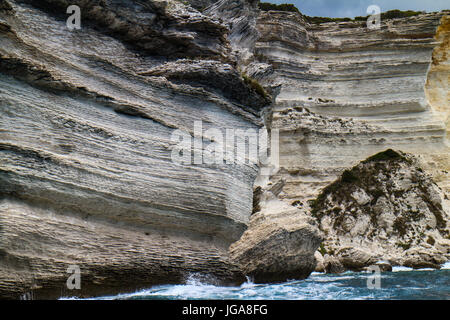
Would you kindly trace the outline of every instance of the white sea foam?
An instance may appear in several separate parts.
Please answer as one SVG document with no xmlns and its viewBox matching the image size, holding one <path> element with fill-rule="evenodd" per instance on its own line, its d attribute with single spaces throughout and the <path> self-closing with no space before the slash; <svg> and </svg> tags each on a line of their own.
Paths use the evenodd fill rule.
<svg viewBox="0 0 450 320">
<path fill-rule="evenodd" d="M 407 267 L 395 266 L 393 272 L 406 272 L 402 274 L 383 274 L 382 278 L 395 282 L 387 289 L 373 291 L 367 290 L 365 280 L 368 274 L 351 272 L 337 275 L 333 274 L 313 273 L 311 277 L 304 280 L 296 280 L 273 284 L 255 284 L 249 279 L 240 286 L 232 287 L 211 285 L 207 277 L 196 275 L 190 275 L 184 284 L 155 286 L 149 289 L 129 294 L 119 294 L 115 296 L 106 296 L 86 300 L 139 299 L 216 299 L 260 300 L 271 299 L 296 300 L 323 299 L 327 300 L 368 299 L 413 298 L 421 297 L 420 292 L 427 289 L 417 285 L 417 279 L 421 279 L 428 274 L 434 273 L 434 269 L 423 269 L 415 270 Z M 441 291 L 447 288 L 439 281 L 430 284 L 430 289 Z M 450 269 L 450 263 L 446 262 L 441 269 Z M 440 293 L 433 296 L 439 300 L 443 297 Z M 67 300 L 78 299 L 72 297 L 65 297 L 60 300 Z M 444 283 L 449 276 L 443 273 Z M 430 298 L 429 293 L 423 297 Z M 410 272 L 412 271 L 421 271 L 423 272 Z M 394 281 L 399 278 L 399 282 Z"/>
<path fill-rule="evenodd" d="M 392 268 L 392 272 L 399 272 L 418 271 L 434 271 L 437 269 L 430 268 L 426 268 L 414 269 L 409 267 L 399 266 L 395 266 Z M 441 266 L 441 270 L 449 270 L 450 268 L 450 262 L 447 262 Z"/>
<path fill-rule="evenodd" d="M 415 270 L 417 271 L 434 271 L 437 269 L 429 268 L 422 268 L 420 269 Z"/>
<path fill-rule="evenodd" d="M 242 284 L 241 287 L 241 288 L 245 289 L 243 288 L 252 288 L 256 286 L 253 282 L 249 277 L 246 277 L 247 281 Z"/>
<path fill-rule="evenodd" d="M 409 267 L 399 266 L 395 266 L 392 268 L 392 272 L 398 272 L 413 271 L 414 269 Z"/>
</svg>

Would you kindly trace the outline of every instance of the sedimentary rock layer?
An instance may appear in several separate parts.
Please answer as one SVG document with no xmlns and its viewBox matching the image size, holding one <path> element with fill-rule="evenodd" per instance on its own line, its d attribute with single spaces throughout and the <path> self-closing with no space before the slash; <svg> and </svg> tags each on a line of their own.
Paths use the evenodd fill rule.
<svg viewBox="0 0 450 320">
<path fill-rule="evenodd" d="M 432 62 L 428 73 L 426 87 L 425 86 L 427 99 L 433 110 L 439 113 L 446 124 L 447 130 L 447 136 L 450 129 L 450 58 L 449 54 L 450 48 L 450 15 L 444 15 L 441 19 L 440 24 L 436 32 L 435 38 L 439 43 L 433 51 Z"/>
<path fill-rule="evenodd" d="M 245 272 L 263 281 L 283 280 L 282 273 L 303 279 L 315 267 L 314 253 L 321 239 L 310 217 L 308 201 L 315 198 L 344 171 L 370 155 L 390 147 L 415 154 L 443 191 L 449 192 L 448 101 L 448 13 L 443 12 L 383 21 L 380 30 L 368 30 L 363 22 L 309 24 L 300 13 L 260 12 L 254 0 L 188 1 L 198 8 L 209 5 L 202 13 L 181 1 L 49 0 L 0 0 L 0 297 L 15 298 L 31 292 L 35 298 L 113 293 L 160 283 L 180 282 L 192 273 L 210 274 L 210 281 L 231 283 L 242 281 Z M 194 136 L 194 121 L 202 121 L 203 129 L 256 129 L 264 125 L 269 130 L 279 129 L 279 171 L 270 176 L 259 176 L 256 194 L 252 188 L 259 169 L 257 163 L 176 164 L 172 152 L 179 141 L 171 139 L 178 129 Z M 82 288 L 79 292 L 66 291 L 67 269 L 71 265 L 80 265 Z M 66 9 L 70 4 L 81 7 L 82 30 L 68 30 Z M 344 260 L 352 256 L 365 263 L 372 260 L 355 248 L 341 252 Z M 189 140 L 197 153 L 218 142 L 209 139 L 199 146 L 199 136 Z M 269 92 L 276 103 L 268 113 Z M 442 209 L 448 208 L 448 198 L 442 198 Z"/>
<path fill-rule="evenodd" d="M 445 12 L 424 14 L 415 17 L 382 21 L 381 29 L 369 30 L 364 22 L 327 23 L 316 25 L 307 23 L 301 14 L 271 11 L 259 14 L 257 25 L 260 36 L 255 45 L 255 61 L 247 67 L 247 72 L 275 92 L 276 102 L 273 111 L 273 119 L 269 127 L 280 129 L 280 176 L 287 180 L 280 197 L 289 200 L 299 200 L 315 197 L 322 188 L 333 181 L 342 171 L 371 155 L 391 147 L 420 155 L 440 186 L 449 191 L 448 156 L 449 152 L 444 115 L 435 112 L 448 106 L 448 72 L 445 61 L 448 38 L 446 31 L 448 17 Z M 427 96 L 437 102 L 428 101 L 425 92 L 425 84 L 428 78 Z"/>
<path fill-rule="evenodd" d="M 233 50 L 231 54 L 236 56 L 239 64 L 244 65 L 250 60 L 252 59 L 255 44 L 259 37 L 260 36 L 256 26 L 256 22 L 260 12 L 258 8 L 259 0 L 219 0 L 209 7 L 204 13 L 208 15 L 219 19 L 229 26 L 230 30 L 228 38 L 229 39 Z"/>
<path fill-rule="evenodd" d="M 448 81 L 448 12 L 424 14 L 415 17 L 382 21 L 381 28 L 373 30 L 367 28 L 365 22 L 309 24 L 301 14 L 271 11 L 259 13 L 255 26 L 259 35 L 254 48 L 254 61 L 248 60 L 244 70 L 260 82 L 275 98 L 273 111 L 266 124 L 271 130 L 279 129 L 279 171 L 268 179 L 258 179 L 254 201 L 254 211 L 258 212 L 268 204 L 260 195 L 275 187 L 277 198 L 297 207 L 306 214 L 312 214 L 307 200 L 314 200 L 326 186 L 330 186 L 342 172 L 377 152 L 391 148 L 411 152 L 417 156 L 422 167 L 431 174 L 438 187 L 443 220 L 448 221 L 450 182 L 450 149 L 447 137 Z M 324 234 L 325 244 L 333 244 L 327 259 L 341 265 L 329 263 L 328 271 L 335 272 L 359 267 L 351 264 L 356 261 L 365 266 L 384 258 L 394 263 L 417 267 L 426 265 L 435 267 L 449 259 L 448 234 L 434 234 L 434 227 L 423 233 L 414 231 L 416 244 L 411 241 L 409 251 L 400 246 L 391 250 L 389 240 L 371 240 L 366 233 L 359 242 L 373 242 L 373 246 L 351 243 L 354 237 L 341 230 L 342 238 L 334 237 L 330 229 Z M 378 210 L 377 214 L 382 221 L 384 215 L 396 215 L 399 211 L 386 206 Z M 328 217 L 330 226 L 342 219 L 350 208 L 342 208 L 341 213 Z M 401 192 L 411 192 L 406 189 L 392 193 L 386 189 L 387 197 L 402 202 Z M 419 197 L 422 214 L 427 215 L 427 202 Z M 425 226 L 418 221 L 411 223 L 419 229 Z M 360 218 L 361 229 L 370 230 Z M 383 251 L 375 246 L 384 246 Z M 433 235 L 440 240 L 434 241 Z"/>
<path fill-rule="evenodd" d="M 211 165 L 180 165 L 172 161 L 172 152 L 178 141 L 172 140 L 172 133 L 178 128 L 192 135 L 195 121 L 202 121 L 204 130 L 211 127 L 222 129 L 230 128 L 255 129 L 262 126 L 258 111 L 268 102 L 250 87 L 232 65 L 222 61 L 229 48 L 226 26 L 176 1 L 126 1 L 71 1 L 81 7 L 82 29 L 70 31 L 66 26 L 66 1 L 2 1 L 0 9 L 0 253 L 0 297 L 16 298 L 32 290 L 35 298 L 115 292 L 160 283 L 179 282 L 190 273 L 209 274 L 224 282 L 242 281 L 243 274 L 227 261 L 227 249 L 245 230 L 251 212 L 252 184 L 258 172 L 257 164 Z M 202 57 L 211 60 L 209 72 L 175 80 L 168 74 L 151 74 L 151 70 L 161 69 L 180 55 L 193 58 Z M 81 292 L 66 292 L 67 266 L 80 265 L 82 282 Z M 216 83 L 225 77 L 233 86 L 233 97 Z M 198 62 L 189 59 L 184 65 L 190 71 Z M 206 140 L 198 152 L 211 142 Z"/>
</svg>

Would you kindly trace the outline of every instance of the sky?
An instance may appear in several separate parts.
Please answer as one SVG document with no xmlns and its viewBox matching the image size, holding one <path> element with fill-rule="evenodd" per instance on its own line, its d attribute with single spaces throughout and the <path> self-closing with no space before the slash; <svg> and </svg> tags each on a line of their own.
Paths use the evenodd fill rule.
<svg viewBox="0 0 450 320">
<path fill-rule="evenodd" d="M 371 5 L 378 5 L 381 9 L 382 12 L 394 9 L 432 12 L 446 9 L 450 9 L 450 0 L 280 0 L 261 0 L 261 2 L 267 2 L 280 4 L 283 3 L 292 3 L 304 14 L 310 16 L 335 17 L 348 17 L 353 18 L 356 16 L 367 16 L 367 8 Z"/>
</svg>

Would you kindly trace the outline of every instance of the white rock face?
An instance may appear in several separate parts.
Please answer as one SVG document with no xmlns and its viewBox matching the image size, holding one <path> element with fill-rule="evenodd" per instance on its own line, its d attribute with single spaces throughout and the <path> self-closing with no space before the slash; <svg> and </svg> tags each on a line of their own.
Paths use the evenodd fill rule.
<svg viewBox="0 0 450 320">
<path fill-rule="evenodd" d="M 255 44 L 260 35 L 259 34 L 256 27 L 256 21 L 259 14 L 259 9 L 257 8 L 259 1 L 257 0 L 219 0 L 205 10 L 205 14 L 222 20 L 230 27 L 229 39 L 233 50 L 232 54 L 236 56 L 238 61 L 242 64 L 247 64 L 252 58 Z"/>
<path fill-rule="evenodd" d="M 448 79 L 448 12 L 421 15 L 409 18 L 383 21 L 381 30 L 368 30 L 363 22 L 326 23 L 318 25 L 308 24 L 301 14 L 271 11 L 260 13 L 256 24 L 260 36 L 255 45 L 254 54 L 255 60 L 246 66 L 246 72 L 260 81 L 276 97 L 271 117 L 266 126 L 280 131 L 280 170 L 268 180 L 273 184 L 284 181 L 276 197 L 309 212 L 307 199 L 313 199 L 345 170 L 371 155 L 391 147 L 415 154 L 421 161 L 421 166 L 429 172 L 443 191 L 430 192 L 442 208 L 444 220 L 448 220 L 448 194 L 450 190 L 450 152 L 446 129 L 448 102 Z M 346 235 L 336 243 L 320 268 L 338 272 L 351 268 L 358 269 L 375 262 L 393 246 L 391 237 L 397 217 L 392 203 L 398 201 L 400 190 L 408 190 L 417 183 L 408 178 L 409 172 L 405 167 L 404 178 L 395 181 L 396 194 L 388 194 L 372 204 L 373 198 L 363 189 L 354 190 L 350 197 L 356 205 L 374 207 L 381 230 L 376 241 L 367 239 L 367 231 L 372 223 L 369 215 L 346 215 L 339 224 Z M 412 249 L 410 258 L 405 258 L 401 247 L 392 250 L 389 258 L 392 263 L 436 267 L 448 258 L 447 235 L 433 233 L 428 244 L 426 236 L 416 234 L 422 242 Z M 405 200 L 412 209 L 425 215 L 422 225 L 435 230 L 437 223 L 423 199 L 408 194 Z M 336 222 L 336 217 L 324 216 L 322 228 L 325 232 L 325 243 L 332 243 L 332 236 L 327 234 Z M 259 186 L 267 189 L 267 181 L 262 181 Z M 368 245 L 353 242 L 353 239 L 360 239 Z M 264 199 L 260 199 L 259 207 L 263 207 Z M 412 253 L 415 249 L 423 254 Z M 387 247 L 379 250 L 378 245 Z M 441 239 L 435 242 L 433 237 Z"/>
<path fill-rule="evenodd" d="M 289 201 L 313 198 L 325 186 L 333 181 L 343 170 L 372 155 L 390 147 L 421 155 L 425 168 L 430 171 L 438 184 L 449 193 L 449 145 L 446 136 L 446 116 L 436 111 L 447 110 L 449 105 L 447 56 L 444 52 L 448 52 L 448 17 L 443 13 L 425 14 L 409 18 L 382 21 L 381 30 L 368 30 L 363 22 L 326 23 L 318 25 L 308 24 L 301 14 L 271 11 L 261 13 L 256 21 L 260 36 L 255 46 L 255 56 L 264 64 L 254 63 L 248 66 L 248 73 L 273 90 L 276 97 L 272 122 L 269 126 L 280 130 L 280 176 L 287 180 L 281 197 Z M 264 68 L 269 63 L 271 70 Z M 438 28 L 438 37 L 434 37 Z"/>
<path fill-rule="evenodd" d="M 450 15 L 446 15 L 441 18 L 441 22 L 436 32 L 435 38 L 441 43 L 433 50 L 433 62 L 430 67 L 427 78 L 426 89 L 427 99 L 434 111 L 441 115 L 447 126 L 447 134 L 450 129 L 450 82 L 448 78 L 450 71 L 450 58 L 448 54 L 450 47 Z"/>
<path fill-rule="evenodd" d="M 251 277 L 254 282 L 261 283 L 286 281 L 290 279 L 306 279 L 316 267 L 317 262 L 315 257 L 315 253 L 322 239 L 318 230 L 314 225 L 314 220 L 299 209 L 291 206 L 279 200 L 273 198 L 262 204 L 260 211 L 252 215 L 248 229 L 244 233 L 240 240 L 230 246 L 230 257 L 243 271 L 247 275 Z M 266 195 L 271 192 L 267 190 Z"/>
</svg>

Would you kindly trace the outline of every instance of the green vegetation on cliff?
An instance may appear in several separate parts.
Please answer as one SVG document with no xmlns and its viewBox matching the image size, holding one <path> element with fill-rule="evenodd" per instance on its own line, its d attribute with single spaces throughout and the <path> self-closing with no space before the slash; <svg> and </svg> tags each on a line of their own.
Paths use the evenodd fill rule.
<svg viewBox="0 0 450 320">
<path fill-rule="evenodd" d="M 266 99 L 270 99 L 270 96 L 264 88 L 259 83 L 257 80 L 247 75 L 246 73 L 242 72 L 241 75 L 245 83 L 250 87 L 257 93 L 261 96 Z"/>
<path fill-rule="evenodd" d="M 418 11 L 414 11 L 410 10 L 404 11 L 399 10 L 395 9 L 397 10 L 392 10 L 385 12 L 381 13 L 381 20 L 397 18 L 403 18 L 415 16 L 416 16 L 421 14 L 425 12 Z M 369 16 L 358 16 L 353 19 L 356 21 L 365 21 L 367 20 Z"/>
<path fill-rule="evenodd" d="M 350 18 L 338 18 L 320 17 L 316 17 L 304 16 L 306 20 L 308 23 L 317 24 L 332 22 L 343 22 L 352 21 L 352 19 Z"/>
<path fill-rule="evenodd" d="M 303 15 L 303 16 L 308 23 L 317 24 L 332 22 L 338 22 L 361 21 L 366 21 L 369 16 L 358 16 L 353 19 L 346 17 L 339 18 L 321 17 L 314 17 Z M 259 2 L 259 8 L 264 11 L 275 11 L 296 12 L 301 14 L 300 10 L 292 4 L 275 4 L 263 2 Z M 425 12 L 411 10 L 403 11 L 396 9 L 381 13 L 381 20 L 399 18 L 403 18 L 416 16 Z"/>
<path fill-rule="evenodd" d="M 278 4 L 280 5 L 270 3 L 262 2 L 259 3 L 259 8 L 264 11 L 272 11 L 270 10 L 276 11 L 280 11 L 295 12 L 300 13 L 298 9 L 292 4 Z"/>
</svg>

